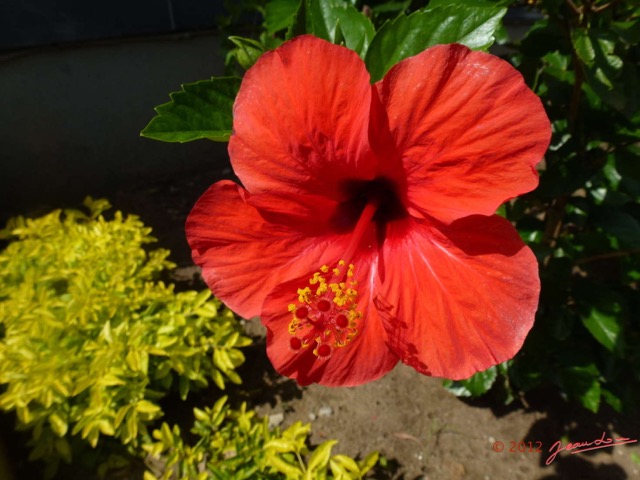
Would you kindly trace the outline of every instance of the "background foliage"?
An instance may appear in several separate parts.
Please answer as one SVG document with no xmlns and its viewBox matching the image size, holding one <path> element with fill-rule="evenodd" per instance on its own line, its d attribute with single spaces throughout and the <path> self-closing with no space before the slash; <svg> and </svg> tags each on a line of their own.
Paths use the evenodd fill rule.
<svg viewBox="0 0 640 480">
<path fill-rule="evenodd" d="M 533 192 L 504 206 L 504 214 L 515 223 L 523 238 L 534 250 L 540 262 L 542 293 L 536 323 L 520 354 L 506 364 L 467 382 L 450 385 L 459 392 L 469 395 L 482 393 L 493 384 L 499 373 L 509 400 L 511 395 L 540 386 L 557 388 L 562 395 L 579 400 L 585 408 L 596 412 L 603 401 L 618 411 L 635 408 L 640 392 L 640 296 L 638 290 L 640 271 L 640 115 L 637 86 L 640 55 L 640 9 L 631 2 L 601 2 L 543 1 L 536 4 L 541 17 L 519 43 L 511 45 L 513 52 L 508 57 L 522 72 L 527 82 L 542 99 L 553 126 L 553 138 L 542 169 L 540 187 Z"/>
<path fill-rule="evenodd" d="M 218 79 L 211 92 L 196 98 L 193 84 L 171 98 L 191 97 L 196 110 L 204 112 L 215 104 L 207 99 L 219 93 L 237 92 L 238 78 L 267 50 L 298 34 L 309 33 L 353 49 L 363 58 L 374 81 L 382 77 L 393 64 L 438 43 L 460 42 L 474 49 L 501 48 L 494 50 L 520 70 L 529 86 L 540 96 L 553 125 L 553 140 L 540 170 L 540 188 L 501 207 L 498 213 L 511 220 L 539 258 L 542 291 L 536 323 L 521 352 L 512 360 L 461 382 L 445 381 L 445 386 L 460 396 L 482 395 L 492 388 L 507 402 L 537 387 L 552 387 L 567 399 L 576 399 L 586 408 L 596 412 L 604 401 L 618 411 L 637 405 L 640 392 L 640 296 L 637 291 L 640 274 L 640 115 L 639 107 L 640 8 L 632 2 L 600 0 L 547 0 L 520 2 L 483 0 L 443 1 L 254 0 L 234 9 L 226 27 L 232 29 L 242 24 L 243 12 L 256 12 L 263 18 L 260 30 L 252 26 L 250 37 L 230 36 L 227 70 L 235 76 Z M 159 124 L 176 136 L 171 141 L 188 141 L 192 135 L 184 117 L 178 117 L 179 101 L 162 106 L 142 135 L 156 139 Z M 209 116 L 209 129 L 231 133 L 231 100 L 224 112 L 226 123 Z M 504 14 L 529 26 L 525 36 L 509 36 Z M 202 129 L 200 117 L 190 130 Z"/>
</svg>

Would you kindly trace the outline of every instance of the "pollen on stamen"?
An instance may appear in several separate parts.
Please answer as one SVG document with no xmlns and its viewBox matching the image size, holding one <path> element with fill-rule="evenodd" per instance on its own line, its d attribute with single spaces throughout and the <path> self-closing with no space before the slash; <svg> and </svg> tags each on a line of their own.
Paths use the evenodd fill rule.
<svg viewBox="0 0 640 480">
<path fill-rule="evenodd" d="M 346 261 L 340 260 L 335 268 L 324 265 L 309 278 L 308 286 L 297 290 L 298 304 L 293 303 L 288 305 L 288 310 L 291 315 L 291 319 L 288 330 L 291 336 L 290 341 L 290 349 L 295 353 L 313 344 L 317 345 L 312 351 L 318 359 L 327 359 L 331 357 L 335 349 L 347 346 L 358 333 L 358 326 L 363 318 L 363 314 L 357 310 L 358 293 L 356 288 L 357 282 L 353 279 L 355 266 L 351 264 L 347 266 Z"/>
</svg>

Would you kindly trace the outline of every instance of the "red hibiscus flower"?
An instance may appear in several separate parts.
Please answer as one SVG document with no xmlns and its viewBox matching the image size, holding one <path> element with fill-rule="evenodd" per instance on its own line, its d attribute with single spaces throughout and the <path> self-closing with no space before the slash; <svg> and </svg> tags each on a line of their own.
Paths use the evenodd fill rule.
<svg viewBox="0 0 640 480">
<path fill-rule="evenodd" d="M 234 132 L 228 145 L 232 166 L 243 186 L 225 180 L 215 184 L 196 202 L 185 227 L 193 256 L 211 290 L 234 311 L 247 318 L 258 316 L 267 328 L 267 354 L 277 371 L 303 384 L 356 385 L 375 379 L 390 371 L 399 360 L 425 374 L 460 380 L 515 356 L 533 323 L 539 295 L 538 263 L 509 222 L 493 214 L 501 203 L 536 187 L 538 180 L 535 165 L 541 160 L 550 140 L 550 125 L 539 99 L 526 87 L 520 74 L 502 59 L 455 44 L 436 46 L 397 64 L 374 86 L 360 58 L 354 52 L 311 36 L 301 36 L 264 55 L 246 73 L 234 106 Z"/>
</svg>

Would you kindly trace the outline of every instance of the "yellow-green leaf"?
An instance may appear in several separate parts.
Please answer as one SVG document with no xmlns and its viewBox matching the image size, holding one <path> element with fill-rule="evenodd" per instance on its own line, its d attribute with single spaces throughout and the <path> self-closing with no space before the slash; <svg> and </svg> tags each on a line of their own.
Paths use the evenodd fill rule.
<svg viewBox="0 0 640 480">
<path fill-rule="evenodd" d="M 329 462 L 330 457 L 332 448 L 338 442 L 335 440 L 328 440 L 319 445 L 313 452 L 310 458 L 308 463 L 308 467 L 307 471 L 312 472 L 321 469 L 326 469 Z"/>
<path fill-rule="evenodd" d="M 52 429 L 55 434 L 59 437 L 63 437 L 67 433 L 68 429 L 68 423 L 64 420 L 56 413 L 54 413 L 49 416 L 49 421 Z"/>
</svg>

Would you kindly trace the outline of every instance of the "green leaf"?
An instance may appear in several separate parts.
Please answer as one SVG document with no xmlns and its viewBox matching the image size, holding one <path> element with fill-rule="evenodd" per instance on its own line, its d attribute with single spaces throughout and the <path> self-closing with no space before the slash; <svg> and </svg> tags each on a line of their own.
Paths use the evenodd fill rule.
<svg viewBox="0 0 640 480">
<path fill-rule="evenodd" d="M 55 440 L 55 449 L 66 463 L 71 463 L 72 459 L 72 452 L 69 443 L 66 438 L 59 438 Z"/>
<path fill-rule="evenodd" d="M 379 452 L 375 451 L 368 454 L 363 460 L 359 462 L 360 473 L 364 475 L 375 466 L 379 459 Z"/>
<path fill-rule="evenodd" d="M 216 386 L 222 390 L 226 389 L 225 388 L 225 382 L 224 377 L 220 371 L 218 370 L 213 370 L 211 373 L 212 379 L 216 385 Z"/>
<path fill-rule="evenodd" d="M 597 341 L 603 345 L 609 352 L 621 352 L 621 337 L 623 330 L 624 317 L 626 313 L 624 306 L 624 299 L 613 291 L 604 291 L 591 297 L 590 308 L 587 314 L 582 316 L 582 320 L 584 325 Z"/>
<path fill-rule="evenodd" d="M 375 33 L 373 25 L 369 19 L 355 9 L 352 5 L 340 0 L 303 0 L 300 4 L 287 35 L 288 38 L 306 33 L 311 34 L 336 44 L 343 44 L 348 48 L 355 51 L 363 58 Z"/>
<path fill-rule="evenodd" d="M 610 351 L 614 350 L 616 343 L 621 331 L 621 326 L 619 322 L 619 319 L 616 314 L 608 314 L 593 307 L 588 317 L 584 317 L 583 320 L 584 325 L 597 340 Z"/>
<path fill-rule="evenodd" d="M 497 371 L 496 367 L 492 367 L 482 372 L 479 372 L 468 379 L 459 381 L 445 380 L 442 382 L 444 387 L 455 395 L 465 397 L 482 395 L 490 389 L 494 383 L 497 377 Z"/>
<path fill-rule="evenodd" d="M 143 480 L 158 480 L 158 476 L 157 478 L 155 475 L 148 471 L 145 471 L 143 475 Z"/>
<path fill-rule="evenodd" d="M 640 248 L 640 223 L 635 217 L 630 214 L 613 207 L 603 206 L 598 210 L 594 216 L 594 224 L 600 227 L 608 233 L 616 237 L 623 246 L 631 248 Z"/>
<path fill-rule="evenodd" d="M 348 471 L 342 465 L 338 463 L 332 458 L 329 463 L 329 466 L 334 479 L 339 480 L 347 479 L 351 477 Z"/>
<path fill-rule="evenodd" d="M 616 395 L 606 389 L 602 389 L 602 396 L 606 403 L 610 405 L 613 409 L 619 413 L 623 411 L 623 404 L 621 399 Z"/>
<path fill-rule="evenodd" d="M 290 440 L 280 438 L 269 440 L 264 446 L 265 449 L 274 451 L 275 452 L 280 453 L 295 452 L 296 448 L 295 444 Z"/>
<path fill-rule="evenodd" d="M 118 428 L 124 419 L 127 414 L 133 406 L 131 405 L 125 405 L 119 409 L 115 417 L 114 421 L 114 425 L 117 429 Z"/>
<path fill-rule="evenodd" d="M 560 373 L 562 386 L 566 392 L 580 401 L 584 407 L 595 413 L 599 409 L 601 394 L 601 388 L 599 380 L 599 372 L 597 368 L 593 363 L 588 365 L 577 365 L 565 367 Z"/>
<path fill-rule="evenodd" d="M 296 36 L 302 35 L 306 33 L 307 0 L 300 0 L 298 3 L 298 7 L 294 14 L 290 25 L 288 29 L 286 34 L 285 39 L 288 40 Z"/>
<path fill-rule="evenodd" d="M 506 12 L 506 8 L 491 6 L 474 7 L 464 4 L 448 4 L 415 12 L 408 16 L 402 16 L 383 25 L 374 37 L 365 57 L 365 62 L 374 82 L 380 80 L 393 65 L 406 58 L 418 54 L 427 48 L 438 44 L 461 43 L 475 50 L 486 50 L 494 41 L 494 34 L 500 24 L 500 20 Z"/>
<path fill-rule="evenodd" d="M 592 30 L 580 29 L 572 30 L 572 39 L 576 52 L 581 60 L 586 64 L 590 66 L 598 66 L 609 70 L 615 72 L 619 71 L 623 63 L 621 59 L 614 54 L 615 46 L 615 38 L 609 34 Z"/>
<path fill-rule="evenodd" d="M 624 113 L 628 116 L 635 114 L 638 103 L 637 94 L 637 74 L 633 64 L 625 65 L 622 59 L 616 52 L 617 38 L 610 30 L 584 29 L 576 29 L 571 32 L 571 39 L 576 53 L 585 66 L 586 79 L 588 84 L 596 95 L 615 109 Z"/>
<path fill-rule="evenodd" d="M 170 94 L 171 102 L 159 106 L 155 109 L 158 114 L 141 133 L 141 136 L 161 141 L 182 143 L 198 139 L 207 139 L 215 141 L 228 141 L 232 128 L 232 107 L 242 79 L 231 77 L 219 77 L 183 85 L 181 91 Z"/>
<path fill-rule="evenodd" d="M 308 471 L 311 472 L 322 469 L 326 469 L 328 464 L 333 446 L 338 442 L 335 440 L 328 440 L 319 445 L 313 452 L 309 460 L 308 465 Z"/>
<path fill-rule="evenodd" d="M 599 380 L 593 380 L 590 385 L 589 389 L 580 397 L 580 401 L 584 407 L 591 411 L 595 413 L 599 410 L 601 395 L 601 386 Z"/>
<path fill-rule="evenodd" d="M 303 473 L 298 465 L 293 465 L 288 463 L 278 456 L 267 451 L 266 460 L 268 464 L 279 472 L 285 474 L 287 479 L 296 480 L 302 478 Z"/>
<path fill-rule="evenodd" d="M 203 290 L 198 293 L 193 301 L 192 308 L 196 309 L 203 305 L 210 297 L 211 299 L 211 291 L 209 290 Z"/>
<path fill-rule="evenodd" d="M 300 1 L 298 0 L 271 0 L 265 7 L 264 24 L 263 24 L 268 34 L 272 35 L 289 27 L 293 20 L 294 15 L 299 7 Z"/>
<path fill-rule="evenodd" d="M 149 414 L 155 414 L 161 411 L 161 408 L 157 405 L 147 400 L 141 400 L 136 404 L 135 409 L 139 412 Z"/>
<path fill-rule="evenodd" d="M 356 461 L 350 457 L 343 455 L 339 454 L 331 457 L 331 464 L 335 464 L 344 471 L 348 473 L 357 474 L 362 473 L 360 467 Z M 377 453 L 378 452 L 374 452 L 370 455 Z"/>
<path fill-rule="evenodd" d="M 616 33 L 623 41 L 631 45 L 635 44 L 640 43 L 640 22 L 636 20 L 634 21 L 612 22 L 611 27 L 612 31 Z"/>
<path fill-rule="evenodd" d="M 56 413 L 52 413 L 49 417 L 49 421 L 52 429 L 58 437 L 63 437 L 67 432 L 68 428 L 68 424 L 61 416 Z"/>
<path fill-rule="evenodd" d="M 249 69 L 265 51 L 261 43 L 249 38 L 234 36 L 230 36 L 229 40 L 237 46 L 231 53 L 235 56 L 239 64 L 245 69 Z"/>
<path fill-rule="evenodd" d="M 378 5 L 371 5 L 370 7 L 373 12 L 376 16 L 380 16 L 380 14 L 385 14 L 389 13 L 394 14 L 399 14 L 403 12 L 409 8 L 411 4 L 411 0 L 407 0 L 397 1 L 390 0 L 385 2 Z"/>
</svg>

